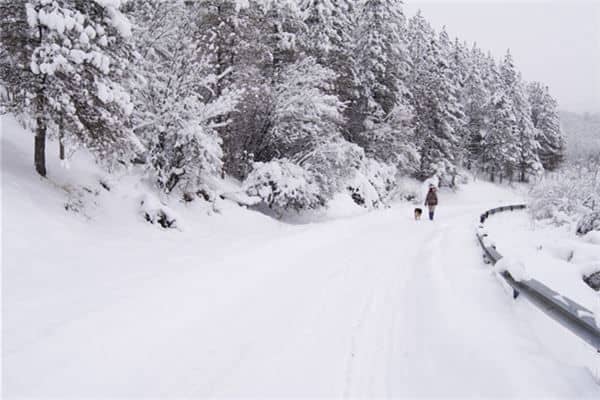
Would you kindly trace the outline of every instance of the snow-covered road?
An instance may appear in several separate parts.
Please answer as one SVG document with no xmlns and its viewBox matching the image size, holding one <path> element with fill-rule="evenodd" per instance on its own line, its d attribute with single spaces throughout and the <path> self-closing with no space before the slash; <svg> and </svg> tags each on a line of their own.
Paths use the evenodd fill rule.
<svg viewBox="0 0 600 400">
<path fill-rule="evenodd" d="M 223 237 L 171 239 L 160 245 L 149 239 L 125 245 L 121 234 L 106 235 L 100 254 L 74 231 L 71 243 L 63 243 L 65 254 L 54 263 L 63 273 L 44 272 L 34 261 L 23 270 L 18 264 L 17 248 L 5 248 L 3 323 L 3 385 L 5 397 L 223 397 L 423 397 L 600 398 L 600 389 L 586 370 L 555 359 L 535 337 L 519 303 L 514 304 L 484 264 L 474 238 L 474 227 L 480 210 L 512 200 L 509 193 L 486 183 L 468 185 L 458 194 L 443 193 L 436 221 L 413 222 L 408 204 L 356 217 L 300 226 L 270 226 L 267 233 L 223 241 Z M 97 265 L 106 265 L 108 273 L 91 279 L 75 267 L 86 260 L 70 260 L 68 251 L 74 247 L 98 256 Z M 120 245 L 125 258 L 111 255 Z"/>
</svg>

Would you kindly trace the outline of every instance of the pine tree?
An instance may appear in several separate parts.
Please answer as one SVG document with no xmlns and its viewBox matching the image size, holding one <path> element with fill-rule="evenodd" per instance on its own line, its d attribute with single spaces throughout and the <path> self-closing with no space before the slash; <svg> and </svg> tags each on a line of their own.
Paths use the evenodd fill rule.
<svg viewBox="0 0 600 400">
<path fill-rule="evenodd" d="M 477 164 L 481 156 L 482 150 L 482 138 L 489 129 L 489 117 L 486 110 L 490 101 L 490 93 L 485 83 L 485 79 L 487 75 L 487 66 L 482 52 L 474 45 L 469 56 L 470 62 L 466 66 L 462 98 L 465 114 L 466 137 L 464 143 L 466 143 L 467 157 L 467 168 L 471 169 L 473 164 Z"/>
<path fill-rule="evenodd" d="M 377 123 L 384 119 L 400 103 L 406 104 L 409 96 L 408 90 L 404 84 L 409 72 L 410 64 L 406 43 L 406 21 L 398 0 L 366 0 L 359 11 L 356 35 L 356 44 L 354 53 L 357 60 L 357 78 L 359 82 L 362 108 L 361 112 L 369 123 Z"/>
<path fill-rule="evenodd" d="M 0 53 L 1 84 L 7 89 L 12 100 L 10 110 L 28 118 L 35 129 L 34 159 L 36 170 L 41 176 L 46 176 L 45 155 L 45 144 L 47 135 L 59 136 L 61 145 L 67 144 L 71 149 L 81 145 L 91 151 L 99 161 L 110 167 L 117 161 L 125 161 L 137 147 L 137 143 L 131 131 L 128 119 L 133 107 L 128 95 L 123 86 L 127 76 L 131 53 L 128 39 L 131 34 L 129 22 L 119 10 L 119 1 L 103 2 L 17 0 L 10 2 L 2 2 L 0 9 L 1 30 Z"/>
<path fill-rule="evenodd" d="M 518 161 L 517 154 L 516 131 L 515 133 L 516 122 L 510 97 L 504 91 L 499 89 L 493 93 L 486 107 L 485 112 L 489 117 L 487 129 L 483 132 L 480 144 L 480 151 L 478 162 L 480 168 L 488 174 L 491 181 L 502 180 L 505 176 L 510 176 L 517 167 Z"/>
<path fill-rule="evenodd" d="M 344 123 L 340 128 L 347 139 L 353 141 L 354 133 L 362 129 L 362 122 L 358 107 L 356 72 L 354 48 L 353 43 L 353 34 L 356 24 L 355 15 L 357 6 L 355 0 L 299 0 L 299 7 L 305 26 L 304 34 L 300 41 L 305 53 L 313 58 L 321 65 L 332 70 L 335 74 L 335 78 L 329 92 L 339 98 L 345 106 L 344 113 Z"/>
<path fill-rule="evenodd" d="M 449 59 L 450 73 L 450 78 L 453 84 L 454 90 L 454 95 L 456 98 L 462 115 L 457 118 L 455 128 L 460 141 L 459 165 L 464 167 L 470 165 L 469 150 L 469 145 L 471 137 L 471 133 L 467 125 L 471 122 L 468 117 L 466 111 L 466 107 L 473 100 L 467 94 L 467 87 L 471 84 L 471 90 L 474 86 L 469 82 L 470 75 L 474 70 L 473 61 L 465 43 L 461 42 L 456 38 L 450 46 L 448 55 Z M 441 35 L 446 34 L 444 29 Z"/>
<path fill-rule="evenodd" d="M 237 53 L 244 56 L 236 57 L 232 75 L 236 82 L 236 87 L 243 89 L 243 95 L 234 113 L 230 116 L 229 135 L 225 135 L 225 165 L 227 172 L 240 179 L 245 179 L 252 167 L 254 161 L 269 161 L 274 157 L 278 150 L 271 146 L 271 136 L 276 111 L 275 88 L 285 78 L 284 71 L 304 56 L 302 41 L 305 37 L 306 28 L 296 7 L 287 2 L 270 2 L 265 9 L 252 3 L 246 11 L 242 11 L 251 17 L 245 19 L 245 26 L 239 39 L 253 42 L 243 46 L 251 50 Z"/>
<path fill-rule="evenodd" d="M 416 176 L 422 180 L 437 174 L 447 184 L 451 185 L 455 176 L 458 159 L 460 140 L 456 128 L 463 116 L 460 104 L 455 96 L 455 90 L 449 77 L 449 64 L 440 45 L 439 41 L 429 23 L 418 13 L 409 21 L 409 49 L 413 64 L 409 82 L 414 107 L 416 114 L 416 127 L 417 143 L 420 155 L 420 166 Z"/>
<path fill-rule="evenodd" d="M 417 160 L 414 144 L 413 112 L 410 102 L 410 93 L 405 84 L 410 71 L 410 60 L 407 47 L 406 21 L 401 7 L 402 3 L 397 0 L 369 0 L 362 4 L 357 19 L 355 54 L 358 86 L 358 106 L 353 109 L 355 116 L 360 116 L 361 125 L 353 132 L 352 140 L 365 149 L 367 155 L 378 160 L 394 164 L 405 172 L 412 171 Z"/>
<path fill-rule="evenodd" d="M 313 58 L 309 57 L 297 61 L 284 69 L 279 80 L 273 88 L 273 108 L 268 136 L 258 154 L 258 161 L 269 161 L 274 158 L 288 158 L 299 162 L 308 154 L 321 144 L 331 140 L 339 135 L 338 127 L 343 117 L 341 113 L 342 105 L 336 96 L 329 94 L 330 86 L 334 78 L 333 72 L 317 63 Z"/>
<path fill-rule="evenodd" d="M 534 82 L 529 84 L 527 88 L 528 98 L 532 108 L 531 118 L 536 131 L 536 139 L 540 146 L 538 153 L 543 166 L 545 170 L 553 171 L 557 169 L 564 159 L 565 141 L 561 131 L 560 122 L 560 117 L 558 112 L 556 100 L 550 95 L 548 87 L 538 82 Z"/>
<path fill-rule="evenodd" d="M 320 63 L 323 64 L 332 59 L 332 56 L 337 55 L 351 37 L 352 15 L 354 2 L 350 0 L 299 0 L 299 7 L 300 11 L 303 15 L 303 19 L 308 28 L 305 41 L 306 51 Z"/>
<path fill-rule="evenodd" d="M 539 145 L 536 140 L 534 127 L 531 118 L 531 109 L 520 74 L 516 71 L 510 52 L 507 52 L 500 69 L 500 73 L 504 89 L 511 100 L 514 114 L 516 122 L 515 129 L 517 137 L 518 161 L 517 169 L 519 174 L 519 181 L 525 182 L 529 176 L 538 174 L 543 168 L 539 160 L 538 153 Z M 512 178 L 511 170 L 508 178 Z"/>
</svg>

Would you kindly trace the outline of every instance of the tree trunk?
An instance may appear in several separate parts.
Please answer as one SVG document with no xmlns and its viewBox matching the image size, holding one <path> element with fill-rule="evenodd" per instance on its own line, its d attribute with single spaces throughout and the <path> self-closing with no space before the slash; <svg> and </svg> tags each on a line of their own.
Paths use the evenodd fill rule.
<svg viewBox="0 0 600 400">
<path fill-rule="evenodd" d="M 62 130 L 59 135 L 59 158 L 60 160 L 64 160 L 65 158 L 65 153 L 63 141 L 64 136 L 62 132 Z"/>
<path fill-rule="evenodd" d="M 45 153 L 46 139 L 46 128 L 47 130 L 46 122 L 44 118 L 45 107 L 43 94 L 47 75 L 43 74 L 41 80 L 36 99 L 36 109 L 37 115 L 36 120 L 37 124 L 36 129 L 36 133 L 34 141 L 34 163 L 36 171 L 43 177 L 46 177 Z M 43 33 L 43 28 L 41 24 L 38 24 L 39 45 L 42 45 Z"/>
<path fill-rule="evenodd" d="M 36 171 L 38 172 L 41 177 L 46 177 L 45 153 L 46 137 L 46 127 L 45 122 L 42 117 L 38 117 L 37 122 L 36 133 L 34 143 L 34 162 Z"/>
</svg>

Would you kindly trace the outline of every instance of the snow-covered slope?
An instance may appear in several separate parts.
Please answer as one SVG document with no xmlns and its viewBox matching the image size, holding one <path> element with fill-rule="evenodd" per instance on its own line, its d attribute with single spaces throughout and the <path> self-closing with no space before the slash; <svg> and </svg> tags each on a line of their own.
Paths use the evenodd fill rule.
<svg viewBox="0 0 600 400">
<path fill-rule="evenodd" d="M 32 397 L 255 397 L 434 397 L 599 398 L 600 390 L 587 370 L 553 354 L 537 335 L 533 309 L 520 301 L 513 303 L 483 262 L 474 238 L 474 225 L 481 210 L 515 200 L 512 193 L 482 181 L 467 186 L 457 193 L 442 192 L 436 222 L 412 220 L 412 206 L 403 204 L 378 212 L 301 225 L 284 224 L 223 201 L 218 214 L 202 205 L 171 205 L 186 225 L 183 230 L 164 230 L 143 221 L 137 202 L 148 191 L 126 175 L 103 190 L 98 179 L 107 179 L 85 159 L 74 160 L 71 171 L 50 163 L 50 180 L 40 180 L 31 168 L 30 138 L 9 119 L 2 119 L 2 278 L 3 390 L 5 398 Z"/>
</svg>

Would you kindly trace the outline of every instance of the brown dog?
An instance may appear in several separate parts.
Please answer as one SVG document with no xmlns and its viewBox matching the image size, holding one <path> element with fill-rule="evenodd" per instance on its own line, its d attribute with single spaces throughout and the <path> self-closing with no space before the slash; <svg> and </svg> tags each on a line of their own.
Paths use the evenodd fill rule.
<svg viewBox="0 0 600 400">
<path fill-rule="evenodd" d="M 423 212 L 421 208 L 415 208 L 414 210 L 414 214 L 415 220 L 420 220 L 421 218 L 422 212 Z"/>
</svg>

